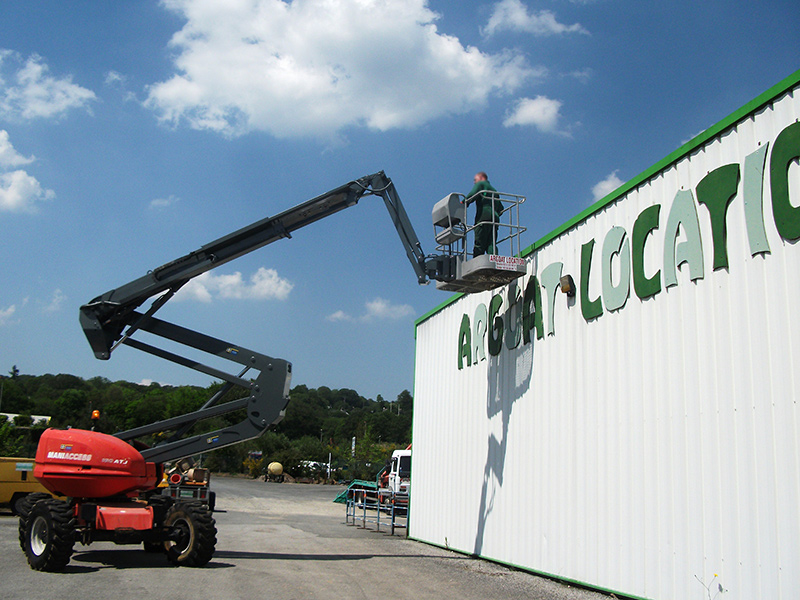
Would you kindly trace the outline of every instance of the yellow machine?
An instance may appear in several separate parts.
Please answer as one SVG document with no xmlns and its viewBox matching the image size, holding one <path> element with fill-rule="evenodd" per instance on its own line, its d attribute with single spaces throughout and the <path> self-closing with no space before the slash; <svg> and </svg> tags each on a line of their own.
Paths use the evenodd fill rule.
<svg viewBox="0 0 800 600">
<path fill-rule="evenodd" d="M 17 513 L 17 502 L 32 493 L 42 493 L 50 495 L 47 489 L 33 476 L 34 458 L 22 458 L 0 457 L 0 506 L 10 508 L 12 512 Z"/>
</svg>

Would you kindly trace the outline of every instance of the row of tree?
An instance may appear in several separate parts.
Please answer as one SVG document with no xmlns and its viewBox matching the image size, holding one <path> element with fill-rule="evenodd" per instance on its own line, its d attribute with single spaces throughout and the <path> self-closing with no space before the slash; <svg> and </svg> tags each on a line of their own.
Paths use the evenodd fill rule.
<svg viewBox="0 0 800 600">
<path fill-rule="evenodd" d="M 375 400 L 364 398 L 351 389 L 309 388 L 301 384 L 292 389 L 284 420 L 258 439 L 221 449 L 203 456 L 204 465 L 216 471 L 261 473 L 269 462 L 280 462 L 291 476 L 306 475 L 312 463 L 331 463 L 335 474 L 342 478 L 371 478 L 381 468 L 394 449 L 410 444 L 413 400 L 409 391 L 402 392 L 393 403 L 379 396 Z M 114 433 L 198 410 L 222 386 L 217 382 L 207 387 L 144 385 L 98 377 L 87 380 L 68 374 L 32 376 L 20 374 L 15 370 L 2 380 L 1 412 L 20 414 L 14 421 L 0 422 L 0 456 L 32 456 L 44 425 L 35 423 L 31 415 L 50 416 L 49 427 L 90 428 L 92 410 L 100 410 L 100 418 L 95 427 L 100 431 Z M 241 421 L 244 411 L 206 420 L 197 424 L 193 433 L 211 431 Z M 142 441 L 157 444 L 157 436 Z M 223 398 L 227 402 L 236 396 Z"/>
</svg>

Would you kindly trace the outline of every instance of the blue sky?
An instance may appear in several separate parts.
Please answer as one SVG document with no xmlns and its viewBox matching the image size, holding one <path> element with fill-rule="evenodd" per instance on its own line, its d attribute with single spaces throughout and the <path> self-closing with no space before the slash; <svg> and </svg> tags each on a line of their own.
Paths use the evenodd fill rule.
<svg viewBox="0 0 800 600">
<path fill-rule="evenodd" d="M 209 379 L 122 347 L 104 363 L 94 358 L 78 324 L 79 305 L 240 227 L 283 210 L 365 174 L 383 170 L 393 179 L 427 252 L 432 251 L 431 205 L 451 191 L 468 191 L 475 171 L 486 170 L 496 188 L 528 196 L 522 212 L 526 247 L 799 68 L 800 11 L 795 0 L 765 2 L 605 0 L 500 1 L 344 0 L 188 0 L 108 2 L 3 0 L 0 13 L 0 372 L 16 365 L 25 374 L 70 373 L 86 377 L 208 385 Z M 414 319 L 448 298 L 433 286 L 419 287 L 380 199 L 366 198 L 358 205 L 214 271 L 159 312 L 163 318 L 294 363 L 294 384 L 356 389 L 361 395 L 394 399 L 402 389 L 413 389 Z"/>
</svg>

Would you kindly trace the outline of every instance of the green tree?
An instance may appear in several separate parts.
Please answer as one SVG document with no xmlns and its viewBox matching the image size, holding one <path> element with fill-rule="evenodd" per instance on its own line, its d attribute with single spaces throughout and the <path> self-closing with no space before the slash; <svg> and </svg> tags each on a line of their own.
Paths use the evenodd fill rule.
<svg viewBox="0 0 800 600">
<path fill-rule="evenodd" d="M 90 415 L 88 412 L 87 397 L 85 392 L 81 390 L 71 389 L 66 389 L 53 404 L 52 413 L 52 423 L 56 426 L 63 427 L 68 426 L 79 427 L 88 423 Z"/>
<path fill-rule="evenodd" d="M 0 415 L 0 456 L 13 457 L 18 457 L 23 455 L 24 441 L 24 437 L 16 431 L 12 424 L 7 418 Z"/>
</svg>

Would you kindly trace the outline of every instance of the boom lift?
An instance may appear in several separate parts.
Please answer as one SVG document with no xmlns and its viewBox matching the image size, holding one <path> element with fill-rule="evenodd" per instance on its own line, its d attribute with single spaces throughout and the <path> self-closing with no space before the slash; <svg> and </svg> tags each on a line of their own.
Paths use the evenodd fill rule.
<svg viewBox="0 0 800 600">
<path fill-rule="evenodd" d="M 216 527 L 212 516 L 213 498 L 208 496 L 208 472 L 194 468 L 189 457 L 255 438 L 282 419 L 289 398 L 292 364 L 157 318 L 153 315 L 185 284 L 201 274 L 291 234 L 298 229 L 354 205 L 365 195 L 382 197 L 420 284 L 435 280 L 446 289 L 476 291 L 494 288 L 524 274 L 524 261 L 513 256 L 473 257 L 464 249 L 470 229 L 466 224 L 467 199 L 451 194 L 443 207 L 433 208 L 434 229 L 441 254 L 426 256 L 391 180 L 382 171 L 348 183 L 272 217 L 268 217 L 203 246 L 132 281 L 99 296 L 80 307 L 80 324 L 97 359 L 106 360 L 122 344 L 224 381 L 223 387 L 196 411 L 112 435 L 77 429 L 44 431 L 37 450 L 34 476 L 51 492 L 68 498 L 64 501 L 35 494 L 20 506 L 19 542 L 33 570 L 59 571 L 69 562 L 75 542 L 112 541 L 119 544 L 143 544 L 147 550 L 163 550 L 174 565 L 202 566 L 212 558 L 216 541 Z M 234 363 L 239 371 L 227 372 L 133 337 L 139 332 Z M 189 434 L 197 421 L 244 410 L 242 421 L 209 433 Z M 172 492 L 165 496 L 158 487 L 167 461 L 177 464 L 169 476 Z M 138 438 L 172 432 L 149 448 Z M 245 391 L 243 398 L 223 401 L 234 387 Z M 522 228 L 516 226 L 505 239 L 517 244 Z M 514 196 L 504 213 L 524 199 Z M 193 489 L 190 501 L 180 491 Z M 152 302 L 144 312 L 138 309 L 151 298 Z"/>
</svg>

